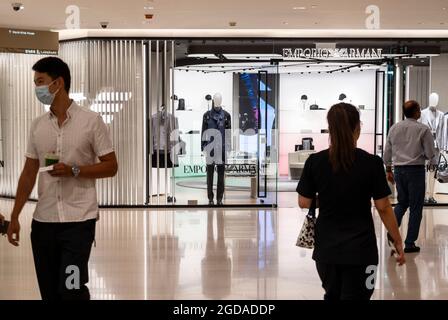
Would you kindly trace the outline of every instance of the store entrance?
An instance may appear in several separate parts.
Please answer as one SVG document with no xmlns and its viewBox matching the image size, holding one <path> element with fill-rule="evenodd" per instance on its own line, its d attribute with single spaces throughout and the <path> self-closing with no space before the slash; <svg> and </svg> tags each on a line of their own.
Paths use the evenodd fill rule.
<svg viewBox="0 0 448 320">
<path fill-rule="evenodd" d="M 329 144 L 328 126 L 326 117 L 328 111 L 332 105 L 342 102 L 353 104 L 359 110 L 362 124 L 361 133 L 358 143 L 358 147 L 370 153 L 382 156 L 388 125 L 387 120 L 388 116 L 386 106 L 391 103 L 388 89 L 393 83 L 391 76 L 393 72 L 392 66 L 388 62 L 379 61 L 375 62 L 331 61 L 312 62 L 306 61 L 296 61 L 292 62 L 280 62 L 278 67 L 279 73 L 279 170 L 278 181 L 279 187 L 278 200 L 283 206 L 292 207 L 297 206 L 297 195 L 295 190 L 283 189 L 283 185 L 291 182 L 298 183 L 307 158 L 312 154 L 328 148 Z"/>
<path fill-rule="evenodd" d="M 256 206 L 277 206 L 278 150 L 278 78 L 277 65 L 269 65 L 254 69 L 241 63 L 233 72 L 234 65 L 181 66 L 174 69 L 174 113 L 178 122 L 180 139 L 185 145 L 185 153 L 179 156 L 179 165 L 174 169 L 173 181 L 176 204 L 191 205 Z M 209 153 L 217 152 L 207 143 L 217 137 L 223 140 L 223 146 L 218 148 L 224 155 L 225 160 L 221 166 Z M 219 124 L 222 116 L 224 131 L 220 133 Z"/>
<path fill-rule="evenodd" d="M 387 111 L 392 103 L 388 93 L 393 92 L 394 68 L 390 61 L 379 59 L 343 60 L 339 58 L 317 59 L 279 57 L 278 53 L 268 54 L 215 53 L 223 48 L 209 47 L 214 53 L 187 53 L 206 49 L 188 44 L 184 47 L 169 41 L 156 41 L 147 48 L 146 64 L 149 94 L 146 98 L 149 116 L 148 127 L 148 205 L 210 206 L 275 206 L 279 205 L 295 207 L 297 203 L 296 187 L 307 159 L 310 155 L 330 147 L 326 116 L 330 107 L 339 102 L 351 103 L 357 107 L 361 116 L 362 128 L 358 146 L 368 152 L 382 156 L 385 137 L 391 115 Z M 186 49 L 187 54 L 178 52 Z"/>
<path fill-rule="evenodd" d="M 197 204 L 207 204 L 209 200 L 205 160 L 198 144 L 202 133 L 200 120 L 206 111 L 213 109 L 215 94 L 220 93 L 223 98 L 223 107 L 231 116 L 232 122 L 230 155 L 226 164 L 225 179 L 224 205 L 269 205 L 296 206 L 297 196 L 295 190 L 306 160 L 311 154 L 328 148 L 329 144 L 326 115 L 332 105 L 339 102 L 351 103 L 360 110 L 363 129 L 357 146 L 369 152 L 381 156 L 388 124 L 387 105 L 391 102 L 387 93 L 391 91 L 393 68 L 385 61 L 366 62 L 340 61 L 277 61 L 273 59 L 266 62 L 246 62 L 206 63 L 176 67 L 174 73 L 174 92 L 178 100 L 176 110 L 182 140 L 186 142 L 187 152 L 175 170 L 175 193 L 179 203 L 191 203 L 189 197 L 198 199 Z M 213 193 L 216 197 L 218 172 L 215 172 Z"/>
</svg>

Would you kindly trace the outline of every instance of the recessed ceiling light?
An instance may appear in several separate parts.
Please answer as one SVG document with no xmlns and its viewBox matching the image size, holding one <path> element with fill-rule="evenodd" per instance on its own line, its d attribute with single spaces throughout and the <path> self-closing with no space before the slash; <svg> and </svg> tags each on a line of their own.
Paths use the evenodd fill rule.
<svg viewBox="0 0 448 320">
<path fill-rule="evenodd" d="M 152 6 L 146 6 L 145 5 L 144 10 L 154 10 L 154 7 Z"/>
<path fill-rule="evenodd" d="M 445 7 L 443 7 L 442 10 L 446 11 L 448 9 Z"/>
<path fill-rule="evenodd" d="M 307 8 L 303 6 L 298 6 L 300 7 L 293 7 L 293 10 L 306 10 Z"/>
<path fill-rule="evenodd" d="M 319 6 L 315 5 L 312 5 L 311 8 L 313 9 L 315 9 Z"/>
</svg>

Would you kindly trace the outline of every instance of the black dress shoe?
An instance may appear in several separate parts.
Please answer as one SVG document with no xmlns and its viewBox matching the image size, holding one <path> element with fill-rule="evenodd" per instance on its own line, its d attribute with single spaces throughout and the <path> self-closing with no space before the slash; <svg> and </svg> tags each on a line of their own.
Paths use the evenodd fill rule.
<svg viewBox="0 0 448 320">
<path fill-rule="evenodd" d="M 223 202 L 222 201 L 218 201 L 217 204 L 219 206 L 223 206 Z"/>
<path fill-rule="evenodd" d="M 210 202 L 209 200 L 209 205 L 212 206 L 214 206 L 214 202 L 212 199 Z"/>
<path fill-rule="evenodd" d="M 419 247 L 414 244 L 415 245 L 405 247 L 404 250 L 405 253 L 415 253 L 420 252 L 420 247 Z"/>
</svg>

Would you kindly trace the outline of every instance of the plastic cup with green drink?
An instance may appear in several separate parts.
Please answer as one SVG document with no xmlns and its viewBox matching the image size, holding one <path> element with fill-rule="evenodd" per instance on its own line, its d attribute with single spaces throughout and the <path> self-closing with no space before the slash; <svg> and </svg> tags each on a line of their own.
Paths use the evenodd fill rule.
<svg viewBox="0 0 448 320">
<path fill-rule="evenodd" d="M 59 156 L 57 154 L 53 153 L 47 153 L 45 156 L 45 165 L 46 167 L 51 166 L 59 162 Z"/>
</svg>

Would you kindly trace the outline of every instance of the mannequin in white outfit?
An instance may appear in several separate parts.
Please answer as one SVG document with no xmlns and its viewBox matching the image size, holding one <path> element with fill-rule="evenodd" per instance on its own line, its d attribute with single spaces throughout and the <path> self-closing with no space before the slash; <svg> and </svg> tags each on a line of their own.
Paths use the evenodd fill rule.
<svg viewBox="0 0 448 320">
<path fill-rule="evenodd" d="M 435 158 L 434 156 L 433 161 L 428 163 L 434 165 L 437 163 L 439 157 L 439 153 L 442 148 L 443 144 L 444 113 L 437 109 L 439 101 L 439 95 L 436 93 L 431 93 L 429 100 L 429 107 L 421 111 L 421 115 L 420 122 L 426 125 L 430 128 L 434 138 L 436 153 Z M 425 203 L 437 203 L 434 197 L 435 176 L 434 172 L 434 168 L 430 168 L 432 169 L 427 171 L 427 180 L 426 190 Z"/>
</svg>

